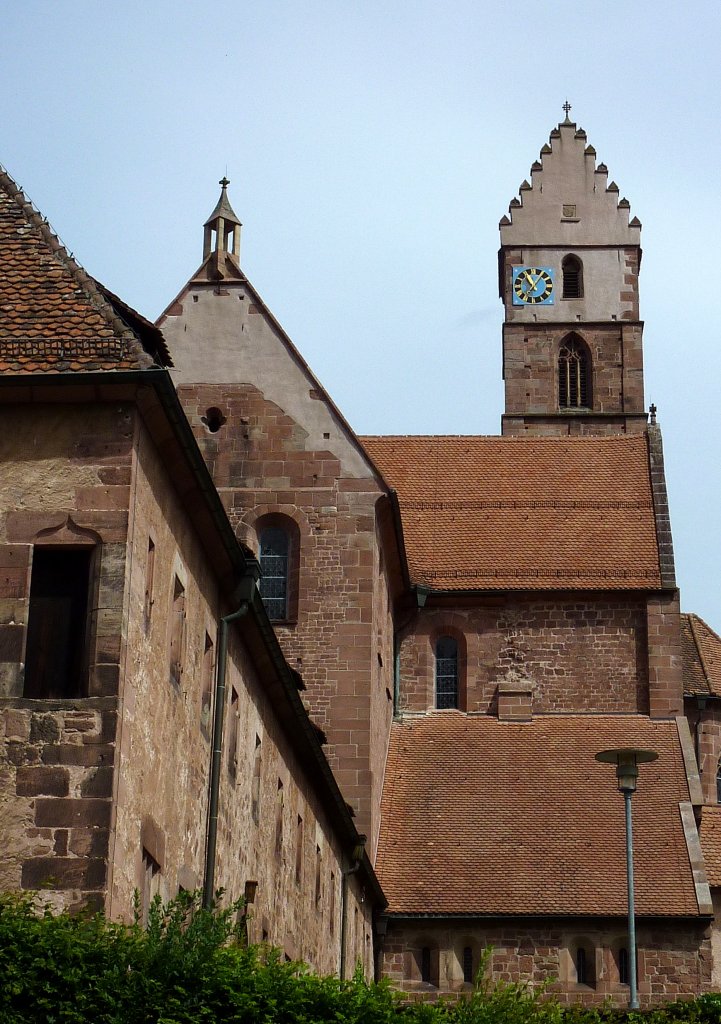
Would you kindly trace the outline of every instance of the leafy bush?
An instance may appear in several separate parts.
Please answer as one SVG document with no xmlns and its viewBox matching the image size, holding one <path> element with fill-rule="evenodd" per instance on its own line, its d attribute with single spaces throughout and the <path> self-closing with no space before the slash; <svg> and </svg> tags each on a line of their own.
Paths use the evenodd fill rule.
<svg viewBox="0 0 721 1024">
<path fill-rule="evenodd" d="M 367 984 L 359 971 L 351 982 L 314 975 L 300 964 L 284 962 L 276 951 L 245 947 L 237 922 L 239 905 L 203 911 L 199 894 L 182 893 L 164 906 L 158 899 L 151 907 L 147 930 L 136 920 L 131 926 L 106 921 L 101 915 L 72 917 L 39 907 L 33 895 L 0 896 L 0 1024 L 242 1024 L 676 1024 L 720 1024 L 721 996 L 710 995 L 643 1014 L 604 1009 L 562 1008 L 556 1001 L 532 993 L 523 985 L 488 982 L 482 969 L 473 993 L 433 1004 L 405 1001 L 386 984 Z"/>
</svg>

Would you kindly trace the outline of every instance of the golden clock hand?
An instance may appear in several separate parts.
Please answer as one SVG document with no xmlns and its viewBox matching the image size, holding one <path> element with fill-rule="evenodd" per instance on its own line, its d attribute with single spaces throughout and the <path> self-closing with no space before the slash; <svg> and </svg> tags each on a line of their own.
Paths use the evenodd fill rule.
<svg viewBox="0 0 721 1024">
<path fill-rule="evenodd" d="M 538 277 L 535 281 L 529 271 L 524 271 L 524 275 L 529 283 L 530 287 L 526 293 L 527 295 L 531 295 L 537 286 L 541 278 L 540 273 Z"/>
</svg>

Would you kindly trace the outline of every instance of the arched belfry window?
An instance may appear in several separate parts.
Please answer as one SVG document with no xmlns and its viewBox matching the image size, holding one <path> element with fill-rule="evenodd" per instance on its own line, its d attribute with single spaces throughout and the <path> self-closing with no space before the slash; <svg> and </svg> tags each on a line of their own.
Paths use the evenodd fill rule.
<svg viewBox="0 0 721 1024">
<path fill-rule="evenodd" d="M 436 641 L 435 652 L 435 673 L 436 707 L 440 709 L 457 708 L 459 692 L 459 668 L 458 645 L 456 639 L 450 636 L 442 636 Z"/>
<path fill-rule="evenodd" d="M 577 335 L 571 334 L 564 339 L 559 350 L 558 367 L 558 392 L 560 408 L 591 408 L 592 401 L 591 386 L 591 359 L 589 350 L 584 341 Z"/>
<path fill-rule="evenodd" d="M 290 561 L 290 537 L 288 532 L 279 526 L 269 526 L 261 530 L 259 537 L 259 561 L 261 569 L 260 593 L 269 618 L 273 621 L 282 621 L 288 618 L 289 579 Z"/>
<path fill-rule="evenodd" d="M 562 270 L 563 280 L 562 297 L 565 299 L 579 298 L 583 297 L 583 267 L 579 258 L 573 255 L 567 255 L 562 262 Z"/>
</svg>

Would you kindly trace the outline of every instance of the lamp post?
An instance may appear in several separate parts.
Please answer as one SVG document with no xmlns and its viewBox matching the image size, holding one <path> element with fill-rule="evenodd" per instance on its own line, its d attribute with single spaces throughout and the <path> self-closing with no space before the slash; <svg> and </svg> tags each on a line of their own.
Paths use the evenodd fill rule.
<svg viewBox="0 0 721 1024">
<path fill-rule="evenodd" d="M 632 826 L 631 798 L 636 789 L 639 764 L 656 760 L 659 756 L 655 751 L 631 748 L 621 748 L 601 751 L 594 756 L 598 762 L 616 764 L 618 789 L 624 795 L 625 809 L 627 882 L 628 898 L 628 915 L 629 1009 L 638 1009 L 636 962 L 635 912 L 634 899 L 633 839 Z"/>
</svg>

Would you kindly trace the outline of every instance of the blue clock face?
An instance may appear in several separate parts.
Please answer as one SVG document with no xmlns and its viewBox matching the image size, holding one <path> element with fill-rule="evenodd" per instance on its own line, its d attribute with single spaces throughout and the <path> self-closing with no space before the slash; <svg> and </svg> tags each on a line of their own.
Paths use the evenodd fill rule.
<svg viewBox="0 0 721 1024">
<path fill-rule="evenodd" d="M 512 271 L 512 304 L 516 306 L 533 305 L 538 304 L 549 305 L 554 303 L 553 292 L 554 288 L 553 269 L 549 267 L 513 266 Z"/>
</svg>

